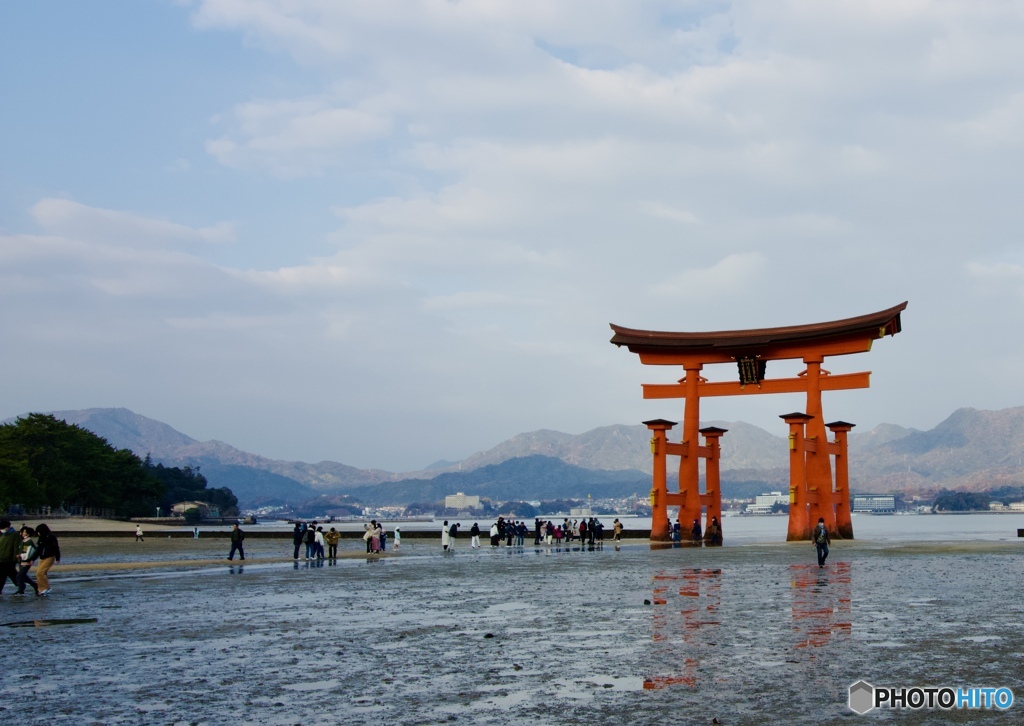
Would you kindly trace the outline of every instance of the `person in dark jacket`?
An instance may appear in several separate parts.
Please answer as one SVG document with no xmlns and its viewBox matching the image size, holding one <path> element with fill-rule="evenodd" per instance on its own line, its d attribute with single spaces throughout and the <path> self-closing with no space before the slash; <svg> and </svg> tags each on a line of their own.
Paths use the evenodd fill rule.
<svg viewBox="0 0 1024 726">
<path fill-rule="evenodd" d="M 41 523 L 35 528 L 38 536 L 37 546 L 38 550 L 37 554 L 38 562 L 36 574 L 40 596 L 48 596 L 51 590 L 47 574 L 54 564 L 60 564 L 61 557 L 58 539 L 45 523 Z"/>
<path fill-rule="evenodd" d="M 305 560 L 314 559 L 316 555 L 316 530 L 317 522 L 313 520 L 312 524 L 308 525 L 304 533 L 305 553 Z"/>
<path fill-rule="evenodd" d="M 721 525 L 717 517 L 713 516 L 710 524 L 709 524 L 705 533 L 705 539 L 708 546 L 721 546 L 723 542 L 723 537 Z"/>
<path fill-rule="evenodd" d="M 18 562 L 21 545 L 21 538 L 8 519 L 0 519 L 0 594 L 8 578 L 17 588 L 18 580 Z"/>
<path fill-rule="evenodd" d="M 237 549 L 240 556 L 240 560 L 244 561 L 245 558 L 243 546 L 244 536 L 244 532 L 240 529 L 237 523 L 233 525 L 231 533 L 231 549 L 227 559 L 232 560 Z"/>
<path fill-rule="evenodd" d="M 304 534 L 298 521 L 295 525 L 293 532 L 293 541 L 294 549 L 293 560 L 298 560 L 300 549 L 303 543 Z"/>
</svg>

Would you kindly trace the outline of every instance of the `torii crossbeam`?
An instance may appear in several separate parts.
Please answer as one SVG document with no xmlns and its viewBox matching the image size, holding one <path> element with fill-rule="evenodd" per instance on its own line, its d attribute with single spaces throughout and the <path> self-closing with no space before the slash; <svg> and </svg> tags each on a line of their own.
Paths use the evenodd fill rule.
<svg viewBox="0 0 1024 726">
<path fill-rule="evenodd" d="M 722 429 L 699 429 L 700 397 L 805 392 L 807 411 L 783 415 L 790 428 L 790 514 L 787 540 L 808 540 L 817 517 L 822 517 L 833 536 L 853 538 L 847 475 L 846 434 L 854 425 L 842 421 L 826 424 L 822 416 L 821 391 L 867 388 L 870 384 L 870 372 L 832 375 L 821 366 L 827 356 L 869 352 L 875 339 L 901 332 L 900 314 L 908 305 L 907 301 L 889 309 L 859 317 L 807 325 L 748 330 L 704 332 L 665 332 L 631 329 L 612 324 L 612 343 L 638 354 L 643 365 L 681 365 L 686 375 L 675 384 L 643 384 L 643 397 L 650 399 L 681 398 L 685 400 L 682 443 L 668 443 L 667 432 L 676 424 L 661 419 L 646 423 L 653 433 L 652 446 L 655 461 L 652 494 L 653 519 L 651 539 L 670 539 L 667 505 L 680 506 L 679 517 L 684 526 L 699 518 L 706 505 L 708 521 L 721 513 L 717 460 Z M 807 368 L 795 378 L 765 379 L 768 360 L 801 359 Z M 736 363 L 739 370 L 739 381 L 710 382 L 699 375 L 705 364 Z M 679 493 L 667 492 L 665 455 L 680 456 Z M 699 458 L 708 459 L 707 492 L 699 492 Z M 833 482 L 831 456 L 836 456 L 836 478 Z M 835 433 L 835 442 L 828 442 L 826 427 Z M 708 443 L 701 447 L 699 437 L 703 432 Z"/>
</svg>

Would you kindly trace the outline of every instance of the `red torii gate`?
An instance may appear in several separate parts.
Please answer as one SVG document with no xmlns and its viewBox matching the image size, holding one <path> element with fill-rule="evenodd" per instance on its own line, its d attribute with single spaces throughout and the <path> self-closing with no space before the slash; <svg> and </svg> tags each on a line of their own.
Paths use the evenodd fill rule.
<svg viewBox="0 0 1024 726">
<path fill-rule="evenodd" d="M 869 352 L 875 339 L 901 332 L 900 315 L 908 303 L 872 314 L 830 322 L 775 328 L 695 333 L 639 330 L 613 325 L 612 343 L 639 355 L 641 363 L 649 365 L 682 365 L 686 375 L 675 384 L 642 384 L 645 399 L 684 398 L 682 443 L 669 443 L 667 433 L 676 423 L 661 419 L 645 422 L 652 431 L 651 447 L 654 458 L 652 501 L 653 517 L 651 539 L 667 540 L 671 537 L 666 507 L 678 505 L 680 521 L 684 529 L 706 509 L 707 522 L 717 516 L 721 522 L 721 500 L 718 465 L 722 429 L 699 427 L 700 397 L 806 392 L 806 411 L 782 415 L 789 428 L 790 468 L 790 510 L 787 540 L 807 540 L 820 516 L 834 537 L 853 538 L 848 482 L 847 435 L 854 425 L 840 420 L 826 425 L 822 416 L 821 391 L 869 388 L 870 372 L 832 375 L 821 366 L 827 356 Z M 794 378 L 765 379 L 768 360 L 801 359 L 807 368 Z M 704 365 L 735 362 L 739 369 L 739 381 L 711 382 L 699 375 Z M 678 493 L 667 492 L 667 455 L 680 456 Z M 699 459 L 707 459 L 705 494 L 699 491 Z M 836 477 L 833 483 L 831 456 L 836 456 Z M 834 433 L 834 443 L 827 440 L 826 427 Z M 699 435 L 705 436 L 705 446 L 699 444 Z"/>
</svg>

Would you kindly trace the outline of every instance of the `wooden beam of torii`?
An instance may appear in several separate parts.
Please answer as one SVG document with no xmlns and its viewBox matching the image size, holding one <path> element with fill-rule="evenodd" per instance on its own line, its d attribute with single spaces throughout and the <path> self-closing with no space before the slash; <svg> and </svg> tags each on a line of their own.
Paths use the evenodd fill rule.
<svg viewBox="0 0 1024 726">
<path fill-rule="evenodd" d="M 714 511 L 720 516 L 720 492 L 717 484 L 719 439 L 724 432 L 699 429 L 699 399 L 705 397 L 804 392 L 807 398 L 806 412 L 783 416 L 790 428 L 791 470 L 789 540 L 809 539 L 816 517 L 821 516 L 834 536 L 853 537 L 847 478 L 846 433 L 854 426 L 845 422 L 825 423 L 822 417 L 821 391 L 866 388 L 870 386 L 870 372 L 832 375 L 821 366 L 827 356 L 869 352 L 875 339 L 901 332 L 900 313 L 908 306 L 906 302 L 886 310 L 853 318 L 816 324 L 763 329 L 693 333 L 640 330 L 613 325 L 612 343 L 636 353 L 644 365 L 681 365 L 686 375 L 675 384 L 643 384 L 644 399 L 681 398 L 685 399 L 682 443 L 668 443 L 667 432 L 676 424 L 660 419 L 646 423 L 652 431 L 652 452 L 656 460 L 652 500 L 653 515 L 652 539 L 670 538 L 666 506 L 680 506 L 679 520 L 685 525 L 698 518 L 705 506 L 709 522 Z M 795 378 L 765 379 L 767 361 L 800 358 L 807 368 Z M 734 362 L 739 368 L 740 381 L 710 382 L 699 375 L 704 365 Z M 679 493 L 668 493 L 665 478 L 665 455 L 680 456 Z M 707 493 L 699 493 L 699 458 L 708 459 Z M 831 456 L 836 456 L 836 480 L 833 488 Z M 836 434 L 836 442 L 828 443 L 826 427 Z M 704 447 L 698 442 L 702 432 L 708 440 Z"/>
</svg>

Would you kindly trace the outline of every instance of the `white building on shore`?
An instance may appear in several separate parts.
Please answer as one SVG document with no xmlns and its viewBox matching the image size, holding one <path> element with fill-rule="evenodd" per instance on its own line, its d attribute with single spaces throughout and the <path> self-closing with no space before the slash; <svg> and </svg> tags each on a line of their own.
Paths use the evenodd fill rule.
<svg viewBox="0 0 1024 726">
<path fill-rule="evenodd" d="M 746 511 L 750 514 L 757 514 L 762 515 L 767 514 L 771 514 L 775 505 L 780 504 L 789 506 L 789 495 L 776 491 L 756 496 L 754 504 L 748 506 Z"/>
<path fill-rule="evenodd" d="M 473 496 L 465 495 L 462 491 L 454 495 L 447 495 L 445 498 L 445 509 L 456 509 L 462 511 L 482 508 L 481 507 L 479 496 Z"/>
</svg>

